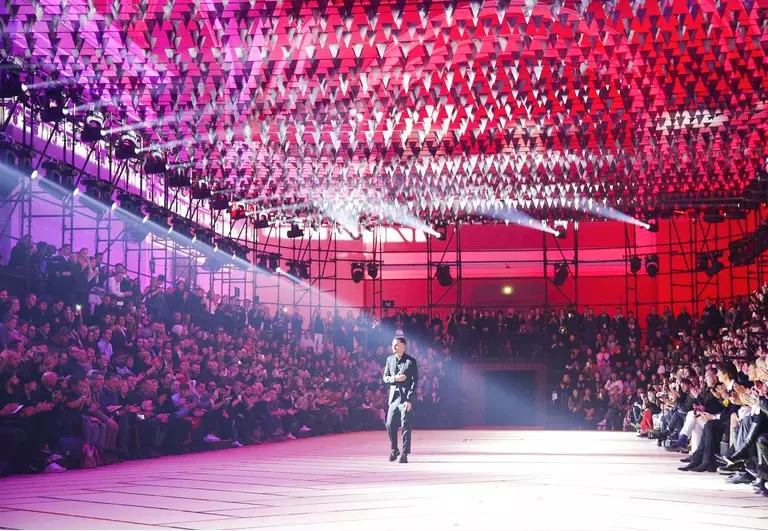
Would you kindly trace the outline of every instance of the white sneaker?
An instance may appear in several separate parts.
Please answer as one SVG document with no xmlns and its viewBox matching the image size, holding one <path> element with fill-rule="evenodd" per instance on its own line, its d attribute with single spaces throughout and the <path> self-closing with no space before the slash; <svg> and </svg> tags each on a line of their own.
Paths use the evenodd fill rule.
<svg viewBox="0 0 768 531">
<path fill-rule="evenodd" d="M 286 439 L 291 440 L 295 440 L 296 438 L 291 433 L 287 433 L 285 436 Z"/>
<path fill-rule="evenodd" d="M 212 433 L 207 435 L 204 439 L 205 442 L 214 443 L 219 442 L 222 440 L 219 438 L 214 434 Z"/>
<path fill-rule="evenodd" d="M 65 468 L 61 466 L 56 463 L 50 463 L 45 469 L 45 473 L 56 473 L 65 472 L 66 470 Z"/>
<path fill-rule="evenodd" d="M 234 441 L 232 444 L 233 448 L 240 448 L 244 445 L 238 441 Z"/>
</svg>

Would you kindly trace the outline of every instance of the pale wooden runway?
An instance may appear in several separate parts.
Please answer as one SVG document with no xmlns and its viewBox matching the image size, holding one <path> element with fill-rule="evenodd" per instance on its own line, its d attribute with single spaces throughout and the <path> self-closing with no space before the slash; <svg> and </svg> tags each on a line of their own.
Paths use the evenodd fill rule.
<svg viewBox="0 0 768 531">
<path fill-rule="evenodd" d="M 42 476 L 14 477 L 0 481 L 0 527 L 26 529 L 140 529 L 153 528 L 204 529 L 346 530 L 441 529 L 464 530 L 490 529 L 575 530 L 707 530 L 768 529 L 768 499 L 753 495 L 749 486 L 727 486 L 720 475 L 677 472 L 678 455 L 666 453 L 628 433 L 461 430 L 417 432 L 411 464 L 388 463 L 386 432 L 329 436 L 260 446 L 121 464 L 100 469 Z"/>
</svg>

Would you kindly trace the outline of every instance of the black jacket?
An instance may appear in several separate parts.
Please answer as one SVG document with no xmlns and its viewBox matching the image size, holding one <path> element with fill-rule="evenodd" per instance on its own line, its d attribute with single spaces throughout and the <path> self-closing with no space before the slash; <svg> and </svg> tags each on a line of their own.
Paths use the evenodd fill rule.
<svg viewBox="0 0 768 531">
<path fill-rule="evenodd" d="M 399 397 L 403 401 L 412 402 L 415 398 L 417 388 L 419 379 L 417 364 L 416 360 L 412 357 L 405 353 L 399 361 L 394 354 L 388 357 L 385 365 L 383 378 L 384 382 L 390 385 L 388 403 L 394 402 L 395 397 Z M 399 374 L 404 374 L 408 377 L 402 382 L 395 382 L 395 376 Z"/>
</svg>

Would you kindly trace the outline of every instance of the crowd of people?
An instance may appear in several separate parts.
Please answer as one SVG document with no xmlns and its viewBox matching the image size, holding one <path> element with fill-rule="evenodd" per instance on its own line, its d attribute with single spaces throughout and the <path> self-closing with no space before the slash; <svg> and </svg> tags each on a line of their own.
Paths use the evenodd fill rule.
<svg viewBox="0 0 768 531">
<path fill-rule="evenodd" d="M 13 248 L 7 270 L 29 280 L 30 290 L 21 294 L 18 281 L 0 288 L 0 475 L 37 471 L 60 472 L 72 467 L 92 467 L 125 460 L 243 445 L 361 429 L 383 429 L 388 389 L 382 384 L 382 371 L 398 321 L 376 323 L 369 311 L 316 313 L 306 324 L 298 311 L 272 311 L 264 305 L 188 287 L 182 280 L 171 286 L 159 275 L 142 288 L 136 279 L 129 279 L 124 265 L 105 266 L 101 253 L 90 255 L 87 248 L 74 253 L 67 244 L 52 252 L 51 246 L 23 239 Z M 422 428 L 440 428 L 451 422 L 446 413 L 457 371 L 449 348 L 425 328 L 421 331 L 409 328 L 409 353 L 419 360 L 421 376 L 417 396 L 415 425 Z"/>
<path fill-rule="evenodd" d="M 727 305 L 706 299 L 699 315 L 650 308 L 642 327 L 634 314 L 586 308 L 492 312 L 465 310 L 429 315 L 425 309 L 384 311 L 379 322 L 370 310 L 316 312 L 305 322 L 302 314 L 201 290 L 180 281 L 171 286 L 162 276 L 153 277 L 144 288 L 121 265 L 105 266 L 102 255 L 83 249 L 74 254 L 67 244 L 58 249 L 26 239 L 14 246 L 7 269 L 29 280 L 30 291 L 20 293 L 17 286 L 0 286 L 0 474 L 96 466 L 124 460 L 361 429 L 383 428 L 388 390 L 382 383 L 382 367 L 394 335 L 409 337 L 409 352 L 419 360 L 420 373 L 415 422 L 421 428 L 452 427 L 448 413 L 457 402 L 458 357 L 513 356 L 545 359 L 563 375 L 552 391 L 550 409 L 553 424 L 577 429 L 632 430 L 668 451 L 691 453 L 680 470 L 724 472 L 730 483 L 753 482 L 761 495 L 768 493 L 768 394 L 768 287 Z"/>
<path fill-rule="evenodd" d="M 573 319 L 552 341 L 554 358 L 564 359 L 562 379 L 552 392 L 552 410 L 559 420 L 575 429 L 632 430 L 668 451 L 688 454 L 679 470 L 687 472 L 718 472 L 727 476 L 726 482 L 734 484 L 751 483 L 759 495 L 768 496 L 768 422 L 768 287 L 767 283 L 758 291 L 727 305 L 706 300 L 699 316 L 691 316 L 684 307 L 676 317 L 667 307 L 660 316 L 653 308 L 646 317 L 644 327 L 639 326 L 633 315 L 623 316 L 620 309 L 612 319 L 604 312 L 596 319 L 589 310 L 582 316 L 572 312 Z"/>
</svg>

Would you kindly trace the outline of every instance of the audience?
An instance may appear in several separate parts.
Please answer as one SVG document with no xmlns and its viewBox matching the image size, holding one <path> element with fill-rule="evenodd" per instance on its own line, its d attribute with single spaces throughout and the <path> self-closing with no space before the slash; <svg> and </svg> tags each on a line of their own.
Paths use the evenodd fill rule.
<svg viewBox="0 0 768 531">
<path fill-rule="evenodd" d="M 394 332 L 365 309 L 357 315 L 318 311 L 306 326 L 298 311 L 270 313 L 269 307 L 188 287 L 184 281 L 168 288 L 163 277 L 154 277 L 143 292 L 136 280 L 127 278 L 124 265 L 104 266 L 100 253 L 90 258 L 86 248 L 75 254 L 65 244 L 54 257 L 48 245 L 25 240 L 13 249 L 10 269 L 29 277 L 34 290 L 18 299 L 8 296 L 7 285 L 0 288 L 0 474 L 40 471 L 59 472 L 72 467 L 92 467 L 118 461 L 265 442 L 353 430 L 380 428 L 384 424 L 387 395 L 380 378 Z M 449 396 L 458 372 L 444 338 L 427 333 L 426 323 L 422 332 L 410 327 L 409 352 L 419 360 L 421 377 L 417 423 L 426 428 L 446 427 Z"/>
<path fill-rule="evenodd" d="M 298 311 L 271 311 L 268 306 L 191 287 L 182 280 L 169 287 L 164 276 L 153 277 L 144 290 L 122 265 L 106 266 L 100 253 L 90 257 L 87 248 L 73 254 L 66 244 L 55 254 L 51 246 L 24 240 L 14 247 L 8 268 L 30 277 L 31 292 L 9 296 L 7 285 L 0 288 L 0 474 L 88 468 L 120 461 L 354 430 L 382 428 L 386 407 L 386 390 L 381 383 L 381 370 L 394 334 L 409 336 L 409 352 L 419 359 L 421 379 L 417 396 L 417 422 L 424 428 L 452 427 L 448 413 L 457 397 L 458 354 L 468 357 L 490 356 L 547 360 L 559 380 L 551 395 L 551 424 L 581 429 L 632 430 L 668 451 L 690 453 L 680 471 L 716 471 L 728 476 L 728 483 L 752 483 L 759 494 L 768 496 L 768 286 L 729 305 L 706 299 L 700 316 L 651 308 L 642 327 L 635 315 L 575 308 L 497 312 L 464 309 L 430 316 L 426 310 L 384 312 L 379 323 L 371 311 L 315 311 L 306 324 Z"/>
<path fill-rule="evenodd" d="M 706 299 L 700 317 L 694 318 L 684 307 L 676 318 L 667 307 L 661 316 L 652 309 L 646 317 L 643 331 L 632 314 L 624 318 L 619 309 L 612 319 L 604 311 L 595 320 L 589 308 L 573 328 L 566 325 L 553 336 L 550 346 L 556 357 L 566 357 L 560 381 L 553 391 L 551 409 L 555 421 L 577 429 L 636 430 L 639 437 L 651 438 L 654 444 L 672 452 L 689 453 L 679 470 L 687 472 L 718 472 L 728 476 L 726 482 L 734 484 L 751 483 L 758 494 L 768 496 L 768 421 L 768 288 L 768 283 L 745 299 L 737 299 L 728 306 Z"/>
</svg>

